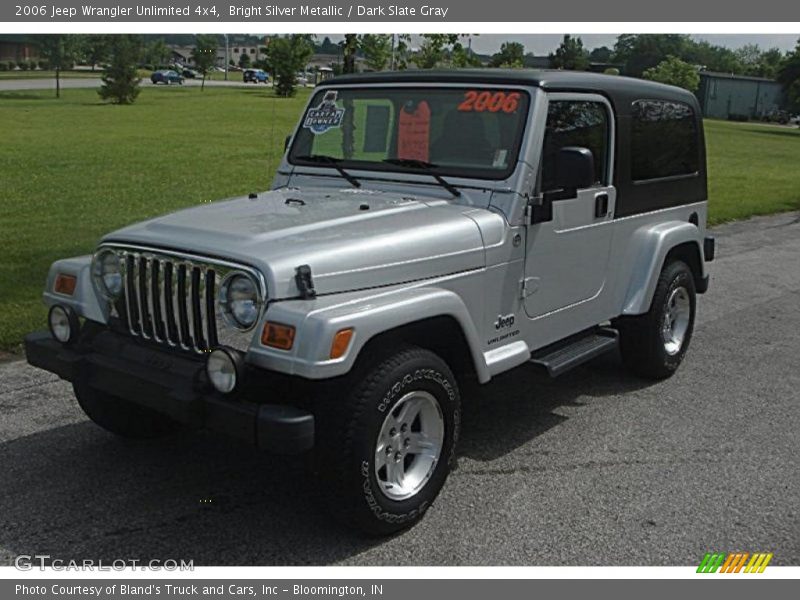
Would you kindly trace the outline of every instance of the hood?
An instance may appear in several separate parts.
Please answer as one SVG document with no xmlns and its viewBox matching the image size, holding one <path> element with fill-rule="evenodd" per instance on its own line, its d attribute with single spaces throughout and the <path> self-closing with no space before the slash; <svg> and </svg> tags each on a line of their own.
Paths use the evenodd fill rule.
<svg viewBox="0 0 800 600">
<path fill-rule="evenodd" d="M 104 242 L 126 243 L 218 257 L 253 266 L 265 275 L 270 298 L 296 297 L 299 293 L 294 280 L 297 266 L 309 264 L 317 293 L 322 294 L 383 286 L 440 276 L 486 266 L 481 231 L 469 214 L 477 209 L 448 202 L 359 189 L 329 190 L 302 190 L 286 188 L 259 194 L 256 198 L 241 197 L 190 208 L 130 226 L 105 236 Z"/>
</svg>

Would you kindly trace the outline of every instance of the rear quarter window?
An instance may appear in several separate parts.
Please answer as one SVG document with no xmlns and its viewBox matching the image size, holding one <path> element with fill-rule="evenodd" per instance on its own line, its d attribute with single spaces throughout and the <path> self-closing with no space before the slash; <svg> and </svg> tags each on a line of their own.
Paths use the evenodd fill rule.
<svg viewBox="0 0 800 600">
<path fill-rule="evenodd" d="M 655 100 L 639 100 L 632 103 L 631 176 L 634 181 L 642 181 L 672 177 L 695 175 L 699 170 L 699 150 L 697 125 L 693 108 L 686 103 Z"/>
</svg>

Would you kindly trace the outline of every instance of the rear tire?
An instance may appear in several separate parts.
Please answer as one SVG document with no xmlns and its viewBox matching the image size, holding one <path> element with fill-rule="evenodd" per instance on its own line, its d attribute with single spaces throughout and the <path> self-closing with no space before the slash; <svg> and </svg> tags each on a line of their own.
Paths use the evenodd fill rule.
<svg viewBox="0 0 800 600">
<path fill-rule="evenodd" d="M 102 393 L 86 385 L 74 383 L 73 388 L 78 403 L 85 413 L 93 422 L 110 432 L 125 438 L 138 439 L 151 439 L 165 436 L 175 432 L 181 428 L 180 424 L 166 416 L 113 395 Z"/>
<path fill-rule="evenodd" d="M 417 347 L 405 346 L 395 353 L 360 370 L 351 379 L 354 388 L 345 399 L 329 398 L 317 409 L 318 437 L 315 453 L 317 473 L 323 483 L 325 508 L 338 518 L 368 534 L 388 535 L 410 527 L 420 520 L 438 495 L 455 459 L 455 449 L 460 427 L 460 397 L 455 378 L 446 363 L 434 353 Z"/>
<path fill-rule="evenodd" d="M 659 277 L 649 311 L 641 316 L 620 318 L 616 323 L 620 336 L 620 348 L 624 364 L 637 375 L 651 379 L 665 379 L 674 374 L 682 361 L 690 344 L 695 319 L 696 301 L 694 278 L 691 270 L 684 262 L 676 260 L 665 265 Z"/>
</svg>

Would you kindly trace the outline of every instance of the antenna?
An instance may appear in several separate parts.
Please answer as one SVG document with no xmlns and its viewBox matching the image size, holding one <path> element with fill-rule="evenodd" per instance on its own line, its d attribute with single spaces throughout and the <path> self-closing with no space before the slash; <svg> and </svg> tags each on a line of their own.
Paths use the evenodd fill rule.
<svg viewBox="0 0 800 600">
<path fill-rule="evenodd" d="M 277 169 L 277 165 L 273 166 L 273 157 L 275 141 L 276 104 L 277 100 L 275 95 L 274 86 L 274 79 L 273 82 L 273 91 L 271 99 L 270 114 L 270 127 L 268 153 L 268 171 L 274 175 L 275 170 Z"/>
</svg>

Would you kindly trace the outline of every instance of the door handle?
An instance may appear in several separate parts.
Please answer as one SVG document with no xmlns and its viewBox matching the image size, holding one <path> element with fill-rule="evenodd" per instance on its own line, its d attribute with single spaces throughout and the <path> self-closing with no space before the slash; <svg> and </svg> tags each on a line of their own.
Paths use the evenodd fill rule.
<svg viewBox="0 0 800 600">
<path fill-rule="evenodd" d="M 608 207 L 609 199 L 608 194 L 604 193 L 600 193 L 595 198 L 595 217 L 598 218 L 605 217 L 608 213 Z"/>
</svg>

